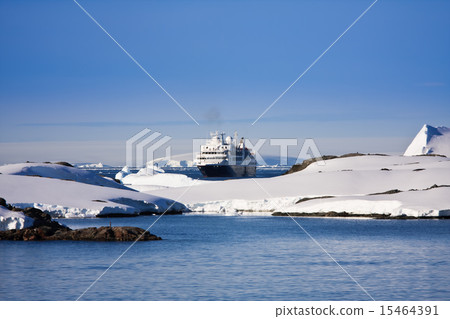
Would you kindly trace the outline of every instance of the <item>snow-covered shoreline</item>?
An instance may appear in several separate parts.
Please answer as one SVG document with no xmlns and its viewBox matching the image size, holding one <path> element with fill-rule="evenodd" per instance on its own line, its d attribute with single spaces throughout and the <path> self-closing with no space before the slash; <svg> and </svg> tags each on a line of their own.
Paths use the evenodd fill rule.
<svg viewBox="0 0 450 319">
<path fill-rule="evenodd" d="M 106 216 L 134 216 L 144 213 L 162 214 L 167 210 L 191 214 L 257 216 L 269 216 L 275 213 L 288 213 L 315 216 L 326 212 L 347 213 L 362 217 L 376 214 L 393 217 L 405 216 L 418 218 L 450 216 L 450 172 L 450 161 L 447 157 L 427 156 L 389 156 L 370 155 L 332 159 L 321 162 L 315 162 L 299 172 L 271 178 L 245 179 L 218 181 L 197 181 L 181 174 L 161 173 L 150 175 L 144 173 L 132 174 L 123 171 L 122 182 L 126 181 L 128 185 L 122 185 L 88 171 L 51 164 L 35 164 L 29 163 L 0 166 L 0 197 L 4 197 L 8 203 L 19 208 L 34 207 L 49 213 L 52 217 L 65 218 L 88 218 Z M 18 227 L 26 221 L 16 218 Z M 2 224 L 13 224 L 11 220 Z"/>
<path fill-rule="evenodd" d="M 323 163 L 315 162 L 302 171 L 287 175 L 271 178 L 232 180 L 192 186 L 187 191 L 186 187 L 170 188 L 147 191 L 154 195 L 176 198 L 186 191 L 182 201 L 194 214 L 247 215 L 269 215 L 276 212 L 308 213 L 312 214 L 331 211 L 362 215 L 381 214 L 395 217 L 403 215 L 413 217 L 444 217 L 450 215 L 450 187 L 429 188 L 434 185 L 444 186 L 450 184 L 450 161 L 447 157 L 424 156 L 378 156 L 370 155 L 328 160 Z M 307 201 L 299 201 L 305 198 L 332 197 Z M 389 190 L 399 189 L 399 193 L 389 194 Z M 386 192 L 386 194 L 369 195 Z"/>
<path fill-rule="evenodd" d="M 17 208 L 35 207 L 49 213 L 53 217 L 80 218 L 111 216 L 135 216 L 146 213 L 182 212 L 194 214 L 245 215 L 262 216 L 287 213 L 316 216 L 330 213 L 360 216 L 378 215 L 393 218 L 404 216 L 419 218 L 438 217 L 446 218 L 450 216 L 450 159 L 435 152 L 448 150 L 448 129 L 444 127 L 435 128 L 426 124 L 413 141 L 404 156 L 349 154 L 340 157 L 330 156 L 320 161 L 308 161 L 297 167 L 289 174 L 278 177 L 219 180 L 197 180 L 182 174 L 166 173 L 158 167 L 152 165 L 133 174 L 126 166 L 116 176 L 117 181 L 97 175 L 92 171 L 72 167 L 67 163 L 54 164 L 46 163 L 25 163 L 0 166 L 0 196 Z M 20 216 L 11 216 L 18 226 L 24 223 Z M 158 162 L 158 164 L 178 164 L 174 162 Z M 13 224 L 12 218 L 8 223 Z"/>
<path fill-rule="evenodd" d="M 20 208 L 32 207 L 40 209 L 48 213 L 53 217 L 72 217 L 83 218 L 109 216 L 135 216 L 141 214 L 172 212 L 186 210 L 185 206 L 178 202 L 163 197 L 142 193 L 128 188 L 110 179 L 99 176 L 92 172 L 75 168 L 52 164 L 38 163 L 25 163 L 0 166 L 0 196 L 13 206 Z"/>
<path fill-rule="evenodd" d="M 409 191 L 392 194 L 388 194 L 361 196 L 344 196 L 335 198 L 317 199 L 282 208 L 279 212 L 284 213 L 308 213 L 312 214 L 319 213 L 335 212 L 340 213 L 348 213 L 356 215 L 386 215 L 392 217 L 397 217 L 404 216 L 420 218 L 433 217 L 450 217 L 450 210 L 447 201 L 443 199 L 450 197 L 450 187 L 444 187 L 425 190 Z"/>
</svg>

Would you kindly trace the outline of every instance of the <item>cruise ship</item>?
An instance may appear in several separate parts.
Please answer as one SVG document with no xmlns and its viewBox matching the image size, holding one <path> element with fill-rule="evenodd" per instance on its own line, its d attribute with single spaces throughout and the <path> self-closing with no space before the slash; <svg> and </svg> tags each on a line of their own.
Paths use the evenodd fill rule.
<svg viewBox="0 0 450 319">
<path fill-rule="evenodd" d="M 257 163 L 254 155 L 245 145 L 245 140 L 243 137 L 238 143 L 237 138 L 237 133 L 235 133 L 234 138 L 228 136 L 225 138 L 225 133 L 213 132 L 215 133 L 211 133 L 211 138 L 206 144 L 201 146 L 201 150 L 196 159 L 197 167 L 205 177 L 251 177 L 256 175 L 256 167 Z"/>
</svg>

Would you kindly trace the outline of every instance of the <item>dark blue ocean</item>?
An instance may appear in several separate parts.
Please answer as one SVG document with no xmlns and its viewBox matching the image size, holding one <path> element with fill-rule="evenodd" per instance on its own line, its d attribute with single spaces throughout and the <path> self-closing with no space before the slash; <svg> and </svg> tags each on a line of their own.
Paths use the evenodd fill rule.
<svg viewBox="0 0 450 319">
<path fill-rule="evenodd" d="M 137 242 L 80 300 L 369 300 L 368 295 L 311 240 L 290 218 L 282 217 L 163 216 L 149 231 L 162 237 L 162 241 Z M 297 220 L 340 264 L 352 276 L 377 300 L 450 300 L 450 220 L 392 220 L 297 218 Z M 75 300 L 130 246 L 129 242 L 16 242 L 0 241 L 0 300 Z M 130 225 L 146 228 L 156 220 L 156 215 L 143 217 L 107 219 L 64 219 L 59 221 L 73 228 L 108 225 L 111 220 L 113 226 Z"/>
</svg>

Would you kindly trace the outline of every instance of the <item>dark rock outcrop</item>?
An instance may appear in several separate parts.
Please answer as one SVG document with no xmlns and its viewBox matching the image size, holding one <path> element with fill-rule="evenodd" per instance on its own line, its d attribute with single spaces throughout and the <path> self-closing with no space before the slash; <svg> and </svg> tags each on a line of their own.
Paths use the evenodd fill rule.
<svg viewBox="0 0 450 319">
<path fill-rule="evenodd" d="M 398 189 L 391 189 L 393 190 L 389 190 L 384 192 L 373 193 L 369 194 L 369 196 L 376 195 L 388 195 L 395 194 L 403 192 L 402 191 Z"/>
<path fill-rule="evenodd" d="M 384 156 L 388 156 L 384 154 L 364 154 L 360 153 L 356 152 L 358 153 L 350 153 L 339 156 L 331 155 L 325 155 L 321 157 L 317 158 L 313 158 L 304 160 L 301 164 L 295 164 L 287 171 L 282 175 L 285 175 L 297 172 L 303 170 L 313 163 L 317 161 L 323 161 L 330 160 L 338 158 L 344 158 L 369 155 Z"/>
<path fill-rule="evenodd" d="M 330 211 L 328 212 L 307 212 L 309 213 L 301 212 L 293 212 L 289 213 L 285 212 L 274 212 L 271 216 L 286 217 L 344 217 L 348 217 L 352 218 L 356 217 L 378 219 L 398 219 L 402 220 L 417 219 L 450 219 L 450 216 L 421 216 L 419 217 L 403 215 L 395 216 L 391 216 L 390 214 L 376 213 L 366 214 L 362 214 L 346 212 L 340 212 Z"/>
<path fill-rule="evenodd" d="M 138 241 L 160 240 L 161 238 L 152 234 L 145 230 L 137 227 L 93 227 L 75 230 L 67 229 L 60 229 L 55 231 L 51 227 L 45 226 L 16 230 L 0 231 L 0 240 L 33 241 L 56 240 L 90 241 Z"/>
<path fill-rule="evenodd" d="M 299 217 L 353 217 L 359 217 L 379 219 L 394 219 L 397 217 L 392 217 L 388 214 L 376 214 L 378 213 L 370 214 L 356 214 L 345 212 L 340 212 L 331 211 L 327 212 L 313 212 L 309 213 L 295 212 L 290 213 L 282 212 L 276 212 L 272 214 L 272 216 L 276 216 Z"/>
<path fill-rule="evenodd" d="M 137 227 L 100 227 L 99 228 L 93 227 L 83 229 L 73 230 L 66 232 L 57 232 L 52 236 L 50 236 L 49 240 L 72 240 L 95 241 L 137 241 L 160 240 L 161 238 L 152 234 L 145 230 Z"/>
<path fill-rule="evenodd" d="M 70 167 L 74 167 L 73 165 L 69 163 L 64 161 L 59 161 L 61 162 L 56 162 L 52 163 L 54 164 Z"/>
<path fill-rule="evenodd" d="M 317 161 L 324 160 L 328 160 L 338 158 L 338 156 L 329 155 L 325 155 L 320 158 L 313 158 L 305 160 L 300 164 L 295 164 L 287 171 L 282 175 L 285 175 L 297 172 L 303 170 L 313 163 Z"/>
<path fill-rule="evenodd" d="M 118 227 L 95 227 L 73 230 L 56 222 L 51 219 L 50 215 L 38 209 L 29 207 L 22 211 L 25 215 L 34 219 L 33 226 L 25 229 L 15 230 L 0 231 L 0 240 L 32 241 L 45 240 L 63 240 L 86 241 L 137 241 L 160 240 L 161 238 L 141 228 L 124 226 Z M 0 205 L 5 200 L 0 199 Z"/>
</svg>

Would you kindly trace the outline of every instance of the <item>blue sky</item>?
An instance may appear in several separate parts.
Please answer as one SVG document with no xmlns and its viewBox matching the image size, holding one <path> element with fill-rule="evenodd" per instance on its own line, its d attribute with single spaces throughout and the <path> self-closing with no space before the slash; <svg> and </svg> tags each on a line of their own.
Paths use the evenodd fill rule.
<svg viewBox="0 0 450 319">
<path fill-rule="evenodd" d="M 347 1 L 107 1 L 79 0 L 80 4 L 199 121 L 199 127 L 162 92 L 72 0 L 47 1 L 1 0 L 0 5 L 0 104 L 2 123 L 0 127 L 0 143 L 38 143 L 93 141 L 123 141 L 146 126 L 180 140 L 207 136 L 210 130 L 238 131 L 248 137 L 350 138 L 355 137 L 386 141 L 387 149 L 392 138 L 412 138 L 424 123 L 450 126 L 450 1 L 380 0 L 255 126 L 251 124 L 373 1 Z"/>
</svg>

